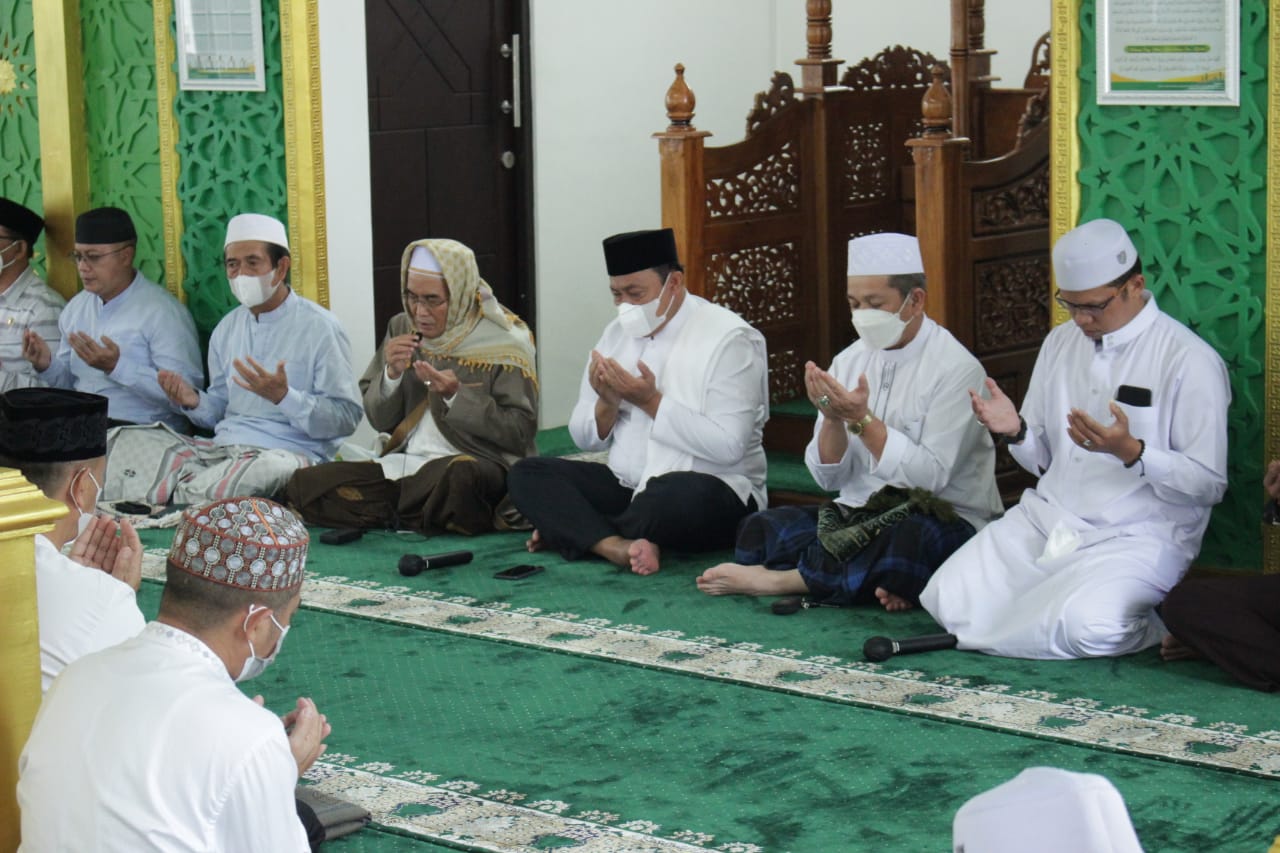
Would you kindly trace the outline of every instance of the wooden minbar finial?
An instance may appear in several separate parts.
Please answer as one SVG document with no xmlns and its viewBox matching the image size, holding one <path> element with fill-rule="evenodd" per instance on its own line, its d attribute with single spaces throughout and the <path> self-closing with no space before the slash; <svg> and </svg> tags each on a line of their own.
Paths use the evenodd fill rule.
<svg viewBox="0 0 1280 853">
<path fill-rule="evenodd" d="M 844 61 L 832 58 L 831 44 L 833 35 L 832 22 L 832 0 L 806 0 L 807 25 L 806 30 L 807 56 L 795 62 L 801 67 L 801 85 L 799 91 L 807 96 L 819 95 L 827 88 L 836 84 L 838 66 Z"/>
<path fill-rule="evenodd" d="M 669 132 L 683 128 L 694 129 L 691 123 L 696 103 L 696 97 L 685 81 L 684 76 L 685 68 L 682 63 L 677 63 L 674 67 L 676 77 L 667 91 L 665 99 L 666 112 L 670 121 Z"/>
<path fill-rule="evenodd" d="M 934 65 L 931 71 L 932 79 L 931 83 L 922 99 L 922 113 L 925 137 L 949 136 L 952 117 L 952 98 L 943 82 L 947 71 L 940 65 Z"/>
</svg>

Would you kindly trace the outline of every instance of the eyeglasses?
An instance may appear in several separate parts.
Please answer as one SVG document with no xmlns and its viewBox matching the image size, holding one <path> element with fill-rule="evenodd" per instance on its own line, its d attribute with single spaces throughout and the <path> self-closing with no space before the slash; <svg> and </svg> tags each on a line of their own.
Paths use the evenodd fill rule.
<svg viewBox="0 0 1280 853">
<path fill-rule="evenodd" d="M 421 306 L 425 307 L 431 310 L 437 309 L 448 302 L 447 297 L 440 296 L 435 294 L 422 296 L 407 290 L 402 291 L 403 298 L 410 309 Z"/>
<path fill-rule="evenodd" d="M 1082 304 L 1069 302 L 1062 297 L 1060 291 L 1056 292 L 1054 298 L 1058 305 L 1072 315 L 1083 314 L 1095 319 L 1103 313 L 1119 294 L 1119 289 L 1115 294 L 1099 303 L 1090 303 Z"/>
<path fill-rule="evenodd" d="M 95 266 L 107 256 L 119 253 L 131 247 L 127 245 L 116 249 L 103 252 L 96 252 L 82 253 L 78 251 L 72 251 L 66 256 L 77 265 L 84 263 L 90 266 Z"/>
</svg>

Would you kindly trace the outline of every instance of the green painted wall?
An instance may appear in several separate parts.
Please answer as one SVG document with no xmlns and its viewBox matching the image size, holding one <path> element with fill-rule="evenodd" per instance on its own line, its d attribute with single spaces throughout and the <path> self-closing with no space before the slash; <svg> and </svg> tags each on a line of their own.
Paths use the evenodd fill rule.
<svg viewBox="0 0 1280 853">
<path fill-rule="evenodd" d="M 1096 103 L 1095 20 L 1093 2 L 1082 4 L 1079 132 L 1081 151 L 1081 221 L 1108 216 L 1128 226 L 1143 257 L 1147 282 L 1164 310 L 1188 325 L 1217 349 L 1229 367 L 1233 399 L 1229 415 L 1229 490 L 1215 511 L 1199 560 L 1202 565 L 1260 570 L 1262 557 L 1259 529 L 1262 501 L 1264 409 L 1266 160 L 1267 60 L 1267 6 L 1265 0 L 1241 0 L 1241 107 L 1100 106 Z"/>
<path fill-rule="evenodd" d="M 0 196 L 14 200 L 42 213 L 43 205 L 40 172 L 40 152 L 32 5 L 29 1 L 0 3 L 0 165 Z M 45 267 L 43 256 L 44 240 L 42 235 L 36 246 L 35 266 L 42 274 Z"/>
</svg>

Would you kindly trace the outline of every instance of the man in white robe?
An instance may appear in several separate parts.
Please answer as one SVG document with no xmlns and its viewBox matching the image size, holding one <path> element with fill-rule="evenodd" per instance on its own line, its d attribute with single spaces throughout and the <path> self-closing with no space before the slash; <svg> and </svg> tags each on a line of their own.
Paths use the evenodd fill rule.
<svg viewBox="0 0 1280 853">
<path fill-rule="evenodd" d="M 239 690 L 236 684 L 260 674 L 279 652 L 299 605 L 308 543 L 306 527 L 285 508 L 261 498 L 237 498 L 187 510 L 174 534 L 158 618 L 132 640 L 71 664 L 46 695 L 19 761 L 18 799 L 24 852 L 96 849 L 190 851 L 305 851 L 312 849 L 293 796 L 298 777 L 323 753 L 330 726 L 311 700 L 301 697 L 290 712 L 279 718 Z"/>
<path fill-rule="evenodd" d="M 142 549 L 136 533 L 126 520 L 120 523 L 94 516 L 105 463 L 108 401 L 102 396 L 58 388 L 19 388 L 0 395 L 0 467 L 15 468 L 50 499 L 66 505 L 68 511 L 49 532 L 35 536 L 35 569 L 42 690 L 47 690 L 65 666 L 80 657 L 113 646 L 136 635 L 146 623 L 134 597 L 140 584 Z M 61 551 L 74 540 L 68 557 Z"/>
<path fill-rule="evenodd" d="M 994 475 L 994 447 L 989 433 L 969 415 L 969 390 L 981 390 L 985 373 L 977 358 L 925 314 L 926 288 L 918 242 L 914 236 L 881 232 L 849 241 L 847 295 L 858 339 L 837 356 L 828 372 L 809 361 L 805 367 L 806 390 L 819 415 L 804 460 L 819 487 L 840 492 L 833 505 L 781 507 L 756 512 L 739 527 L 734 562 L 711 567 L 697 579 L 698 588 L 707 594 L 806 595 L 827 604 L 879 603 L 890 611 L 912 608 L 934 569 L 1002 510 Z M 853 525 L 862 533 L 855 539 L 849 535 Z"/>
<path fill-rule="evenodd" d="M 1102 218 L 1083 224 L 1059 239 L 1052 252 L 1059 302 L 1074 318 L 1050 332 L 1041 348 L 1020 414 L 990 378 L 990 400 L 972 395 L 974 415 L 994 433 L 1007 438 L 1014 459 L 1041 479 L 1004 518 L 988 526 L 940 567 L 922 594 L 922 605 L 966 649 L 1021 658 L 1071 658 L 1128 654 L 1158 644 L 1166 631 L 1153 609 L 1179 580 L 1197 554 L 1212 509 L 1226 489 L 1228 379 L 1223 361 L 1205 341 L 1161 311 L 1146 288 L 1136 248 L 1120 223 Z"/>
<path fill-rule="evenodd" d="M 196 503 L 236 495 L 275 495 L 298 468 L 332 459 L 341 442 L 353 432 L 364 414 L 351 364 L 349 339 L 336 317 L 325 308 L 293 292 L 288 281 L 290 262 L 288 236 L 281 221 L 261 214 L 239 214 L 228 222 L 223 254 L 230 288 L 241 305 L 222 318 L 209 340 L 209 388 L 200 392 L 180 373 L 161 370 L 157 378 L 171 406 L 197 426 L 215 431 L 212 439 L 189 439 L 162 427 L 127 427 L 115 430 L 110 438 L 105 496 L 108 501 L 129 500 L 155 505 Z"/>
<path fill-rule="evenodd" d="M 738 520 L 766 503 L 763 427 L 768 415 L 767 364 L 764 337 L 731 311 L 686 292 L 672 229 L 617 234 L 603 242 L 610 287 L 619 316 L 608 324 L 589 358 L 569 427 L 574 442 L 585 451 L 608 451 L 608 464 L 540 457 L 519 460 L 508 475 L 508 490 L 513 503 L 536 528 L 528 548 L 553 547 L 569 560 L 593 553 L 643 576 L 659 570 L 662 547 L 694 552 L 731 546 Z"/>
</svg>

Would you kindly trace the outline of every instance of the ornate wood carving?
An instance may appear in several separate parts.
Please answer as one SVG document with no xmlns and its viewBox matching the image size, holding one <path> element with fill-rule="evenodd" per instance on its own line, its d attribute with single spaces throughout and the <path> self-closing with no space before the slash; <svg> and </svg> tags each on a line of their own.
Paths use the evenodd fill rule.
<svg viewBox="0 0 1280 853">
<path fill-rule="evenodd" d="M 911 48 L 898 45 L 883 50 L 874 56 L 849 67 L 841 79 L 841 85 L 860 91 L 869 91 L 899 89 L 926 89 L 931 82 L 930 69 L 940 64 L 945 72 L 949 73 L 948 65 L 930 54 Z"/>
<path fill-rule="evenodd" d="M 709 219 L 796 210 L 800 195 L 800 166 L 795 144 L 789 141 L 779 149 L 751 167 L 733 176 L 708 179 L 706 187 L 706 204 Z"/>
<path fill-rule="evenodd" d="M 941 64 L 935 64 L 930 71 L 931 82 L 922 99 L 922 116 L 923 136 L 949 136 L 952 120 L 953 104 L 951 96 L 944 83 L 945 69 Z"/>
<path fill-rule="evenodd" d="M 885 121 L 865 121 L 850 124 L 846 129 L 840 163 L 842 168 L 842 197 L 845 203 L 852 204 L 886 198 L 889 194 L 891 177 L 890 172 L 888 126 Z"/>
<path fill-rule="evenodd" d="M 674 67 L 676 77 L 665 95 L 665 105 L 670 124 L 668 131 L 692 127 L 691 123 L 696 103 L 696 97 L 684 79 L 685 66 L 678 62 Z"/>
<path fill-rule="evenodd" d="M 973 193 L 973 212 L 974 232 L 979 235 L 1038 227 L 1048 227 L 1050 212 L 1050 187 L 1048 163 L 1044 164 L 1017 182 L 989 190 Z"/>
<path fill-rule="evenodd" d="M 706 266 L 706 278 L 715 302 L 734 311 L 753 326 L 759 327 L 797 319 L 800 271 L 800 256 L 798 247 L 793 241 L 778 244 L 762 245 L 709 253 Z"/>
<path fill-rule="evenodd" d="M 1024 79 L 1023 87 L 1029 89 L 1042 89 L 1048 87 L 1051 71 L 1051 32 L 1046 32 L 1038 39 L 1033 48 L 1031 62 L 1027 73 Z"/>
<path fill-rule="evenodd" d="M 1028 99 L 1026 108 L 1019 120 L 1017 138 L 1015 144 L 1015 150 L 1022 147 L 1030 133 L 1045 123 L 1049 117 L 1048 99 L 1050 90 L 1046 88 Z"/>
<path fill-rule="evenodd" d="M 771 403 L 781 403 L 804 396 L 803 369 L 799 354 L 793 349 L 769 350 L 768 357 L 769 391 Z"/>
<path fill-rule="evenodd" d="M 767 92 L 756 93 L 754 101 L 754 105 L 746 119 L 746 135 L 750 136 L 780 111 L 797 102 L 794 84 L 790 75 L 782 71 L 775 71 L 770 88 Z"/>
<path fill-rule="evenodd" d="M 1024 346 L 1037 346 L 1049 330 L 1049 297 L 1050 291 L 1049 258 L 1044 255 L 998 260 L 974 265 L 975 296 L 977 300 L 976 331 L 977 354 L 983 355 Z"/>
</svg>

